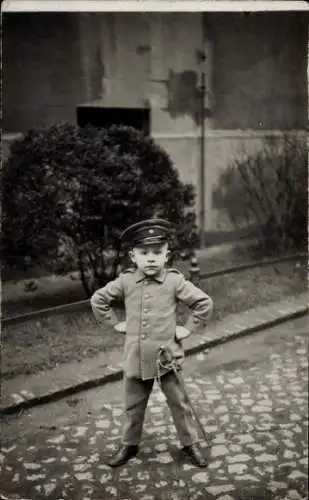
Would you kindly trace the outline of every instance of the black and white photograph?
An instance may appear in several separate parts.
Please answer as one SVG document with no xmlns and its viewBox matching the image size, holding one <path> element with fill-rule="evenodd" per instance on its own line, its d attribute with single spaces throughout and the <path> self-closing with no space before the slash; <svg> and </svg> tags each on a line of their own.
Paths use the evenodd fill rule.
<svg viewBox="0 0 309 500">
<path fill-rule="evenodd" d="M 5 0 L 2 13 L 1 306 L 0 500 L 308 500 L 308 112 L 309 5 L 303 1 L 217 0 L 208 1 L 96 0 Z"/>
</svg>

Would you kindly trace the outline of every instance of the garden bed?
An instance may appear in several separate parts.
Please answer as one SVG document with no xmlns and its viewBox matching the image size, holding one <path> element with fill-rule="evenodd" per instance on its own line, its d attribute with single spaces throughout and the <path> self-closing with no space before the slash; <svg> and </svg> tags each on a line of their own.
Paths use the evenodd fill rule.
<svg viewBox="0 0 309 500">
<path fill-rule="evenodd" d="M 31 374 L 54 368 L 61 364 L 73 361 L 81 361 L 95 356 L 99 353 L 105 352 L 107 357 L 110 349 L 117 347 L 122 348 L 124 341 L 124 336 L 98 324 L 90 310 L 78 312 L 63 313 L 56 316 L 37 318 L 24 323 L 8 325 L 3 331 L 2 366 L 2 376 L 4 380 L 15 376 Z M 265 305 L 273 301 L 277 301 L 289 295 L 296 295 L 307 290 L 307 272 L 305 263 L 291 261 L 278 264 L 261 267 L 226 275 L 201 280 L 200 285 L 214 300 L 215 308 L 211 323 L 217 322 L 229 314 L 238 313 L 259 305 Z M 189 312 L 183 306 L 179 308 L 178 323 L 183 324 Z M 121 320 L 124 316 L 124 312 L 119 309 L 118 314 Z M 203 273 L 210 271 L 203 266 Z"/>
</svg>

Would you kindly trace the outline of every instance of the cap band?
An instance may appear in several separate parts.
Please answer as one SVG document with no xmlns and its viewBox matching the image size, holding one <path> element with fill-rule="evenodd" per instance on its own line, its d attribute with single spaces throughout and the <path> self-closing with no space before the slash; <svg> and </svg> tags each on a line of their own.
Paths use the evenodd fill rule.
<svg viewBox="0 0 309 500">
<path fill-rule="evenodd" d="M 167 238 L 164 236 L 154 236 L 152 237 L 147 237 L 140 239 L 134 239 L 134 241 L 132 243 L 135 245 L 145 245 L 158 244 L 162 244 L 166 242 Z"/>
</svg>

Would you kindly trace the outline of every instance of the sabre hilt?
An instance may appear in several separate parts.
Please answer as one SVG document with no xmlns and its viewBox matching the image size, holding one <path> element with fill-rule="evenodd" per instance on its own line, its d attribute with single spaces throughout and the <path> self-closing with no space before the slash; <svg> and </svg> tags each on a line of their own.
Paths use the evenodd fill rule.
<svg viewBox="0 0 309 500">
<path fill-rule="evenodd" d="M 161 346 L 159 349 L 157 358 L 162 368 L 166 368 L 173 363 L 173 357 L 172 353 L 170 349 L 164 346 Z"/>
</svg>

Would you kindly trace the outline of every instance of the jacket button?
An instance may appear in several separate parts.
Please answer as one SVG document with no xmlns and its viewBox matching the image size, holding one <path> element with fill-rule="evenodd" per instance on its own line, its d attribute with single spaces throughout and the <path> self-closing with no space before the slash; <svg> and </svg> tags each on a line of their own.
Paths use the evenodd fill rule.
<svg viewBox="0 0 309 500">
<path fill-rule="evenodd" d="M 144 308 L 144 313 L 147 313 L 148 311 L 148 309 L 146 308 Z"/>
<path fill-rule="evenodd" d="M 147 325 L 147 321 L 145 320 L 143 320 L 142 323 L 143 326 L 146 326 Z"/>
<path fill-rule="evenodd" d="M 198 318 L 194 318 L 193 321 L 193 322 L 197 324 L 198 323 L 200 323 L 200 320 Z"/>
<path fill-rule="evenodd" d="M 143 340 L 147 338 L 147 335 L 146 334 L 142 334 L 141 337 Z"/>
</svg>

